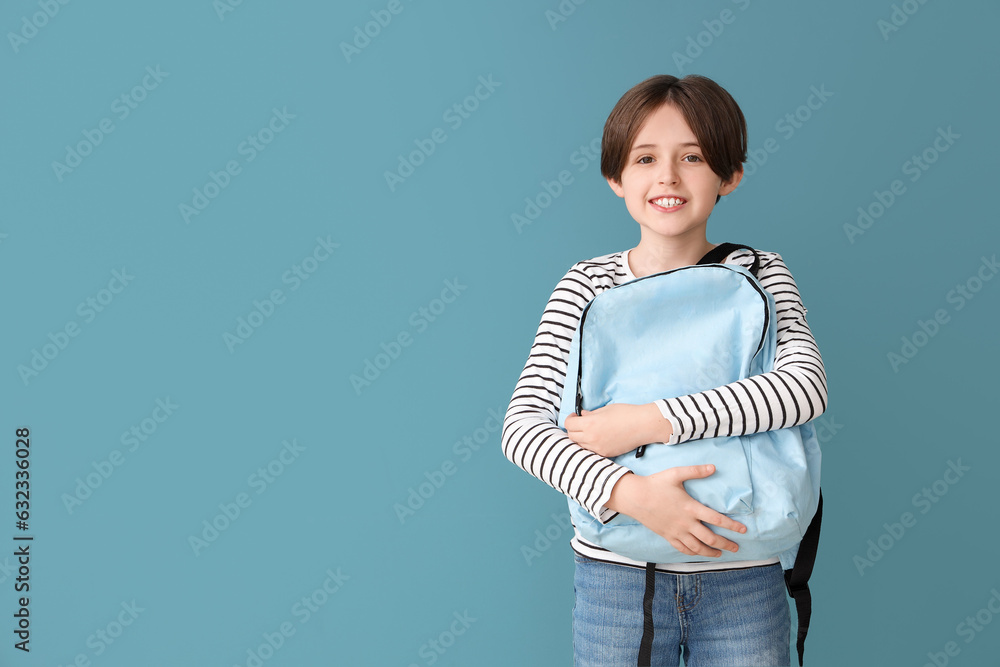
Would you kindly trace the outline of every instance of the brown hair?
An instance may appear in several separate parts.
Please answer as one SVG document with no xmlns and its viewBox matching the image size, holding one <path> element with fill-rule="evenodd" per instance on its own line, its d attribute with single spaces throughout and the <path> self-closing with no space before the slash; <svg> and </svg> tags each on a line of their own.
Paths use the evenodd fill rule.
<svg viewBox="0 0 1000 667">
<path fill-rule="evenodd" d="M 745 118 L 737 103 L 727 91 L 711 79 L 698 75 L 689 75 L 680 79 L 670 75 L 656 75 L 641 82 L 630 89 L 619 99 L 605 123 L 601 148 L 601 171 L 603 176 L 619 183 L 634 141 L 649 115 L 664 104 L 673 104 L 679 109 L 697 139 L 709 167 L 725 182 L 741 169 L 747 153 L 747 131 Z"/>
</svg>

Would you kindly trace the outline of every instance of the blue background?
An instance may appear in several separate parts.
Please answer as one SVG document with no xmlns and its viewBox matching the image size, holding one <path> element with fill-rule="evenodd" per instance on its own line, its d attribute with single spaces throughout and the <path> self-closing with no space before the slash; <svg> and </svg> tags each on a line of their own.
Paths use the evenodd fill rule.
<svg viewBox="0 0 1000 667">
<path fill-rule="evenodd" d="M 382 2 L 243 2 L 224 12 L 210 1 L 149 4 L 12 1 L 3 6 L 0 257 L 4 320 L 0 383 L 5 450 L 0 495 L 14 537 L 14 428 L 31 429 L 31 653 L 13 649 L 14 541 L 1 558 L 2 665 L 156 665 L 243 665 L 285 621 L 295 630 L 263 665 L 569 665 L 573 568 L 563 497 L 505 460 L 490 411 L 504 413 L 550 291 L 573 262 L 635 246 L 638 227 L 580 148 L 600 136 L 608 112 L 627 89 L 652 74 L 705 74 L 729 89 L 747 115 L 751 152 L 774 146 L 711 217 L 708 240 L 740 242 L 781 253 L 796 279 L 830 378 L 823 478 L 826 511 L 806 659 L 809 665 L 921 665 L 955 641 L 954 665 L 991 665 L 1000 647 L 1000 622 L 960 632 L 1000 588 L 1000 540 L 987 522 L 1000 478 L 995 427 L 999 281 L 987 281 L 961 308 L 947 296 L 1000 250 L 996 213 L 981 194 L 994 192 L 999 7 L 993 2 L 597 2 L 476 2 L 403 0 L 396 15 Z M 179 210 L 233 159 L 240 171 L 188 222 Z M 574 179 L 527 226 L 511 220 L 565 169 Z M 844 230 L 898 178 L 906 189 L 859 235 Z M 888 360 L 941 308 L 948 318 L 905 364 Z M 438 127 L 446 138 L 399 184 L 385 180 Z M 241 494 L 252 502 L 199 550 L 190 541 Z M 239 345 L 225 340 L 277 288 L 284 299 Z M 949 128 L 957 137 L 915 181 L 905 165 Z M 320 237 L 337 246 L 295 290 L 286 272 L 313 255 Z M 294 116 L 251 161 L 243 143 L 270 125 L 276 109 Z M 943 477 L 952 460 L 970 468 L 931 503 L 913 499 Z M 68 499 L 117 449 L 121 464 L 76 504 Z M 294 605 L 321 590 L 330 570 L 341 586 L 304 620 Z M 446 111 L 475 93 L 481 78 L 495 82 L 460 122 Z M 144 421 L 151 434 L 132 452 L 120 438 Z M 88 154 L 68 173 L 53 165 L 81 143 Z M 916 520 L 899 538 L 884 536 L 905 511 Z M 142 610 L 128 627 L 116 627 L 122 604 Z M 879 539 L 890 547 L 868 566 L 858 563 Z M 80 328 L 59 350 L 49 341 L 73 322 Z M 302 450 L 286 464 L 271 464 L 293 439 Z M 804 108 L 813 87 L 832 93 L 817 109 Z M 250 477 L 269 464 L 281 473 L 262 486 Z M 398 512 L 422 486 L 426 496 L 412 514 Z M 157 398 L 179 406 L 158 424 Z M 87 298 L 108 302 L 88 322 Z M 107 292 L 115 270 L 135 277 Z M 104 118 L 114 130 L 86 145 Z M 791 134 L 782 119 L 797 112 L 801 121 Z M 383 366 L 360 385 L 367 362 Z M 123 630 L 109 645 L 95 633 Z M 123 93 L 136 107 L 121 115 Z"/>
</svg>

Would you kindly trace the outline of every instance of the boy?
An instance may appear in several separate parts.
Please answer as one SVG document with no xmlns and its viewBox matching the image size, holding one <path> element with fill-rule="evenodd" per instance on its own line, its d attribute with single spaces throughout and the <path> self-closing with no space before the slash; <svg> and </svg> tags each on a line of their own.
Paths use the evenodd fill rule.
<svg viewBox="0 0 1000 667">
<path fill-rule="evenodd" d="M 762 561 L 711 562 L 724 549 L 738 553 L 738 545 L 712 532 L 706 523 L 744 533 L 743 525 L 695 501 L 685 492 L 683 481 L 713 474 L 713 465 L 674 468 L 639 477 L 610 459 L 649 442 L 676 444 L 703 437 L 742 435 L 802 424 L 819 416 L 827 407 L 826 373 L 792 276 L 777 253 L 760 251 L 759 282 L 774 295 L 777 319 L 776 360 L 772 371 L 707 391 L 641 405 L 613 404 L 566 419 L 566 432 L 556 425 L 571 340 L 585 306 L 596 294 L 633 279 L 695 263 L 715 246 L 706 240 L 707 221 L 717 201 L 739 185 L 747 144 L 745 118 L 733 98 L 716 83 L 702 76 L 674 77 L 660 74 L 639 83 L 618 101 L 603 128 L 601 172 L 641 228 L 637 247 L 576 263 L 557 285 L 545 309 L 528 360 L 513 393 L 504 422 L 501 447 L 510 461 L 582 504 L 596 519 L 606 522 L 619 512 L 637 519 L 684 554 L 705 556 L 704 562 L 657 564 L 653 606 L 653 664 L 676 665 L 683 653 L 686 665 L 789 665 L 789 619 L 782 571 L 777 557 Z M 574 658 L 576 666 L 635 664 L 644 622 L 645 565 L 587 543 L 577 533 L 570 542 L 575 554 Z M 754 257 L 751 251 L 737 250 L 723 261 L 749 267 Z"/>
</svg>

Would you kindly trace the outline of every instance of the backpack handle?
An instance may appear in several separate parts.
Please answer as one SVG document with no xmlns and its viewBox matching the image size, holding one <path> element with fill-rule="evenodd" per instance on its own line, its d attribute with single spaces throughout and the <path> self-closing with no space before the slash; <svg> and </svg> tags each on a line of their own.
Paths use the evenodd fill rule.
<svg viewBox="0 0 1000 667">
<path fill-rule="evenodd" d="M 712 249 L 703 258 L 696 263 L 700 265 L 702 264 L 721 263 L 730 254 L 735 250 L 740 249 L 746 249 L 751 251 L 754 255 L 754 260 L 749 272 L 756 277 L 760 266 L 760 259 L 759 255 L 755 249 L 749 246 L 735 243 L 725 242 Z"/>
</svg>

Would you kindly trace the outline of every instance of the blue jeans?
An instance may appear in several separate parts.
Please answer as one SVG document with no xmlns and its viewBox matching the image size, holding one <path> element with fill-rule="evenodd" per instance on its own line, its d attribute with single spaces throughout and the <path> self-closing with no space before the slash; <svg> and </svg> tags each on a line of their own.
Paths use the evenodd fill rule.
<svg viewBox="0 0 1000 667">
<path fill-rule="evenodd" d="M 681 655 L 687 667 L 784 667 L 790 664 L 790 617 L 783 574 L 780 564 L 735 570 L 687 574 L 656 572 L 653 602 L 654 633 L 651 665 L 656 666 L 678 666 Z M 646 586 L 646 572 L 641 569 L 602 562 L 577 555 L 574 583 L 573 640 L 575 667 L 622 667 L 636 664 L 643 632 L 643 599 Z"/>
</svg>

